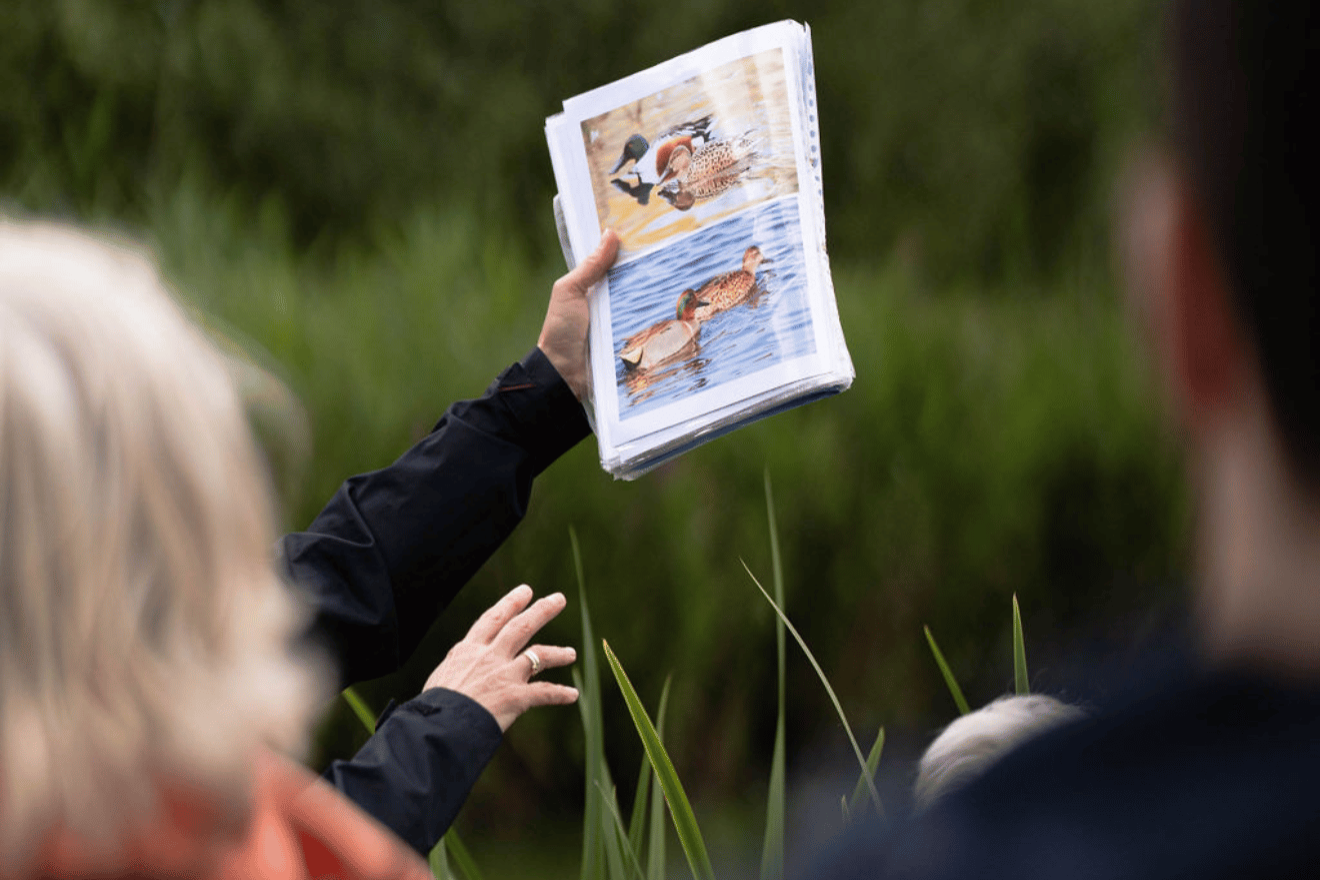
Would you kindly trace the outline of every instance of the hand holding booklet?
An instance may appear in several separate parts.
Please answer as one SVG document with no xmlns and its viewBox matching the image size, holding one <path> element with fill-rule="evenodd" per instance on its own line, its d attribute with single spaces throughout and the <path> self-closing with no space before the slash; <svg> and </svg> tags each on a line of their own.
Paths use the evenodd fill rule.
<svg viewBox="0 0 1320 880">
<path fill-rule="evenodd" d="M 849 387 L 854 373 L 839 321 L 826 252 L 819 143 L 809 28 L 788 20 L 739 33 L 564 102 L 564 111 L 547 120 L 546 133 L 559 191 L 555 214 L 570 267 L 590 253 L 608 227 L 622 240 L 618 260 L 590 299 L 588 415 L 598 438 L 602 467 L 616 477 L 631 479 L 692 447 L 757 419 Z"/>
</svg>

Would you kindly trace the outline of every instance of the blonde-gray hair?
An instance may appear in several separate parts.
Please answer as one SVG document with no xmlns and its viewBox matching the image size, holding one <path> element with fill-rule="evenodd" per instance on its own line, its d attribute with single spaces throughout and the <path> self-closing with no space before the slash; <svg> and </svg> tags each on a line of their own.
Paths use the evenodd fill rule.
<svg viewBox="0 0 1320 880">
<path fill-rule="evenodd" d="M 135 249 L 64 227 L 0 220 L 0 875 L 23 864 L 50 831 L 64 828 L 87 840 L 114 841 L 155 808 L 162 783 L 202 786 L 224 804 L 242 805 L 253 755 L 262 744 L 288 751 L 302 749 L 314 702 L 322 693 L 316 668 L 290 650 L 303 613 L 271 567 L 272 510 L 262 466 L 222 358 L 168 295 L 151 261 Z"/>
<path fill-rule="evenodd" d="M 927 809 L 943 796 L 976 778 L 1012 749 L 1029 739 L 1059 725 L 1085 717 L 1085 710 L 1045 695 L 1004 696 L 974 712 L 961 716 L 946 727 L 922 756 L 914 789 L 915 808 L 919 810 Z"/>
</svg>

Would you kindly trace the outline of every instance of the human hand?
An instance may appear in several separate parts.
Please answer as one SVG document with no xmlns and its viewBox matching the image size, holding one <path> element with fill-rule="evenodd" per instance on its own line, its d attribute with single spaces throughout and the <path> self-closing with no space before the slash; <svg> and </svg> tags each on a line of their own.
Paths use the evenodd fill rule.
<svg viewBox="0 0 1320 880">
<path fill-rule="evenodd" d="M 613 230 L 606 231 L 596 249 L 574 269 L 556 281 L 552 288 L 550 300 L 538 343 L 540 348 L 579 400 L 585 395 L 587 379 L 586 344 L 589 315 L 586 292 L 602 279 L 617 255 L 620 240 Z"/>
<path fill-rule="evenodd" d="M 567 600 L 562 593 L 551 594 L 528 606 L 534 592 L 528 585 L 520 585 L 480 616 L 465 637 L 450 649 L 446 657 L 427 679 L 424 688 L 443 687 L 462 693 L 488 710 L 504 732 L 526 710 L 535 706 L 572 704 L 579 697 L 576 688 L 549 682 L 533 682 L 529 680 L 539 670 L 567 666 L 576 660 L 574 648 L 537 645 L 526 647 L 531 638 L 564 609 Z"/>
</svg>

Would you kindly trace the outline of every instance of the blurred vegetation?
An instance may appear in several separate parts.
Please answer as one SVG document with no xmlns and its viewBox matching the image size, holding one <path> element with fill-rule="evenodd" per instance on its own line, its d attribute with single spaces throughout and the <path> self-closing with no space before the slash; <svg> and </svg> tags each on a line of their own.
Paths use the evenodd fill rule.
<svg viewBox="0 0 1320 880">
<path fill-rule="evenodd" d="M 853 390 L 727 436 L 632 484 L 614 483 L 599 468 L 593 443 L 579 446 L 539 480 L 528 519 L 458 600 L 404 674 L 361 690 L 375 707 L 415 686 L 484 605 L 518 581 L 573 593 L 568 525 L 580 534 L 597 631 L 612 642 L 648 705 L 672 671 L 671 753 L 697 801 L 762 803 L 776 712 L 773 619 L 739 564 L 769 576 L 762 471 L 774 477 L 790 614 L 832 678 L 858 729 L 927 733 L 954 714 L 921 635 L 928 622 L 974 704 L 1010 688 L 1008 596 L 1020 595 L 1038 677 L 1047 689 L 1072 648 L 1111 653 L 1155 622 L 1180 597 L 1186 521 L 1176 457 L 1161 425 L 1143 359 L 1126 330 L 1106 236 L 1113 177 L 1128 142 L 1155 119 L 1158 8 L 1136 0 L 813 2 L 619 4 L 268 0 L 10 0 L 0 18 L 0 209 L 123 227 L 152 244 L 186 298 L 285 378 L 308 412 L 311 456 L 300 455 L 302 425 L 268 436 L 289 527 L 303 525 L 348 474 L 383 465 L 427 430 L 451 400 L 474 395 L 534 343 L 550 283 L 563 271 L 548 205 L 554 188 L 541 125 L 562 99 L 742 28 L 790 16 L 813 25 L 830 245 L 840 310 L 858 374 Z M 539 711 L 521 720 L 461 819 L 480 860 L 485 839 L 527 844 L 524 829 L 582 798 L 581 733 L 576 712 Z M 847 760 L 846 745 L 810 668 L 789 660 L 789 778 L 819 749 Z M 641 755 L 622 704 L 606 705 L 607 740 L 625 781 Z M 337 707 L 321 736 L 321 756 L 350 750 L 359 735 L 347 707 Z M 546 638 L 577 641 L 571 613 Z M 547 842 L 572 859 L 577 843 Z"/>
<path fill-rule="evenodd" d="M 295 245 L 361 238 L 419 207 L 462 199 L 544 259 L 554 253 L 544 208 L 554 188 L 540 123 L 563 99 L 731 32 L 784 17 L 806 19 L 813 27 L 832 247 L 835 259 L 881 261 L 897 244 L 936 274 L 995 278 L 1057 268 L 1070 256 L 1093 256 L 1114 166 L 1126 140 L 1150 117 L 1157 89 L 1150 50 L 1158 30 L 1155 4 L 1130 0 L 1102 4 L 1057 0 L 1008 5 L 984 0 L 910 2 L 718 3 L 682 0 L 657 5 L 349 0 L 327 3 L 310 0 L 10 0 L 0 41 L 0 77 L 13 86 L 0 92 L 0 187 L 21 204 L 38 210 L 102 211 L 143 223 L 157 200 L 193 173 L 240 197 L 250 211 L 273 199 L 284 209 Z"/>
</svg>

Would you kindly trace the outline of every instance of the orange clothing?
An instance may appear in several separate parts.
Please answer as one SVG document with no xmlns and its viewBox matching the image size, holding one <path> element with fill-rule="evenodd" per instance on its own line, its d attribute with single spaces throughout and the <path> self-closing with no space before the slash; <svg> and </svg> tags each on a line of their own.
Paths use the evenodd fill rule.
<svg viewBox="0 0 1320 880">
<path fill-rule="evenodd" d="M 40 852 L 38 878 L 159 878 L 209 880 L 378 880 L 430 880 L 432 875 L 424 861 L 409 847 L 323 781 L 293 761 L 267 753 L 257 760 L 250 815 L 239 833 L 215 838 L 217 811 L 202 799 L 174 794 L 166 796 L 162 817 L 135 833 L 114 853 L 84 845 L 68 833 L 54 833 Z"/>
</svg>

